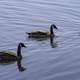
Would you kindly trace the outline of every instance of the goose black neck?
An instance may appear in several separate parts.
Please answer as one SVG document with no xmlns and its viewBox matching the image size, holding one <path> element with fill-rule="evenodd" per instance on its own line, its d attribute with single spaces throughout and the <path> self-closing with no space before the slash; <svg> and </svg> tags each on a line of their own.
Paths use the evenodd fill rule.
<svg viewBox="0 0 80 80">
<path fill-rule="evenodd" d="M 20 58 L 18 59 L 22 59 L 21 50 L 21 45 L 19 43 L 17 50 L 17 56 Z"/>
<path fill-rule="evenodd" d="M 52 27 L 51 25 L 50 30 L 51 35 L 54 35 L 53 29 L 53 25 Z"/>
</svg>

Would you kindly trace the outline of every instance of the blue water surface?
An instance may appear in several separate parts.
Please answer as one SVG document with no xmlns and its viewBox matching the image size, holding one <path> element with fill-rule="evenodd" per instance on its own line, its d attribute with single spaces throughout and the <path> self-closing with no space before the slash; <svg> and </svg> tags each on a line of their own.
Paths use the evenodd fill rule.
<svg viewBox="0 0 80 80">
<path fill-rule="evenodd" d="M 24 42 L 27 47 L 27 48 L 22 49 L 22 52 L 23 58 L 22 62 L 23 66 L 27 69 L 23 72 L 19 72 L 17 68 L 17 64 L 16 63 L 7 65 L 4 65 L 0 64 L 0 80 L 80 80 L 80 0 L 0 0 L 0 51 L 5 50 L 9 50 L 15 52 L 16 52 L 16 49 L 19 42 Z M 49 28 L 51 24 L 55 24 L 58 28 L 58 30 L 54 30 L 57 37 L 55 39 L 54 43 L 58 44 L 57 45 L 57 47 L 53 48 L 51 47 L 49 39 L 40 41 L 29 39 L 25 32 L 30 32 L 36 30 L 48 30 L 49 32 Z"/>
</svg>

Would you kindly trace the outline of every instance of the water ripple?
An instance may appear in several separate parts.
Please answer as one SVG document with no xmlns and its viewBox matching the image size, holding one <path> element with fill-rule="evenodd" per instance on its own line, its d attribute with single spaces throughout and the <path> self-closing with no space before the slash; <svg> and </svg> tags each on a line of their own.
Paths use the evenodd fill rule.
<svg viewBox="0 0 80 80">
<path fill-rule="evenodd" d="M 16 63 L 8 65 L 0 65 L 0 79 L 3 80 L 27 80 L 54 80 L 79 80 L 80 78 L 80 68 L 79 70 L 80 64 L 80 37 L 80 27 L 79 29 L 80 23 L 80 10 L 79 12 L 80 6 L 80 1 L 78 0 L 55 0 L 57 1 L 49 0 L 26 0 L 0 0 L 0 42 L 0 50 L 8 50 L 16 52 L 17 45 L 19 42 L 23 42 L 26 44 L 27 48 L 22 50 L 23 59 L 22 62 L 26 69 L 23 73 L 20 73 L 17 68 L 17 64 Z M 55 48 L 51 48 L 50 42 L 49 38 L 48 40 L 41 41 L 33 40 L 28 39 L 28 37 L 25 33 L 25 32 L 29 32 L 35 30 L 49 30 L 50 25 L 54 23 L 58 28 L 58 30 L 54 31 L 56 36 L 55 41 L 57 43 L 57 47 Z M 12 74 L 10 73 L 13 72 Z"/>
</svg>

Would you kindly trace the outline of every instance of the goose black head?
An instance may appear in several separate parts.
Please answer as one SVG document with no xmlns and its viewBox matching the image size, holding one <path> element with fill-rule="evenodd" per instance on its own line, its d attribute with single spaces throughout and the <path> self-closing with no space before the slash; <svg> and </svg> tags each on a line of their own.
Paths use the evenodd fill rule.
<svg viewBox="0 0 80 80">
<path fill-rule="evenodd" d="M 53 25 L 52 23 L 51 28 L 58 29 L 54 23 Z"/>
<path fill-rule="evenodd" d="M 22 47 L 26 47 L 24 43 L 20 43 L 18 44 Z"/>
</svg>

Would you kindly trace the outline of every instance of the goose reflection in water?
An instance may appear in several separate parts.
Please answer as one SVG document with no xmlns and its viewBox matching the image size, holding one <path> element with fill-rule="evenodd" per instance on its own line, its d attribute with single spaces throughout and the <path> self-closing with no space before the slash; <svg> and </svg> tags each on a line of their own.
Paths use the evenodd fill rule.
<svg viewBox="0 0 80 80">
<path fill-rule="evenodd" d="M 18 70 L 22 72 L 23 71 L 27 68 L 25 68 L 23 67 L 21 63 L 21 60 L 18 60 L 17 62 Z"/>
<path fill-rule="evenodd" d="M 52 48 L 56 48 L 57 46 L 57 45 L 54 41 L 55 38 L 52 36 L 50 38 L 50 44 Z"/>
<path fill-rule="evenodd" d="M 54 39 L 55 41 L 55 37 L 51 36 L 50 38 L 35 38 L 37 39 L 33 38 L 28 38 L 28 40 L 35 41 L 35 40 L 38 41 L 45 41 L 49 40 L 50 41 L 50 45 L 52 48 L 56 48 L 57 47 L 57 43 L 55 43 Z"/>
</svg>

